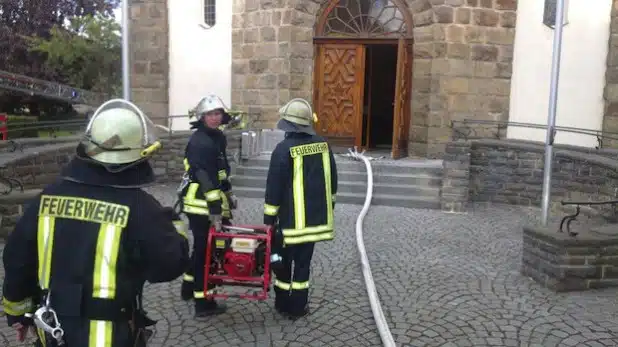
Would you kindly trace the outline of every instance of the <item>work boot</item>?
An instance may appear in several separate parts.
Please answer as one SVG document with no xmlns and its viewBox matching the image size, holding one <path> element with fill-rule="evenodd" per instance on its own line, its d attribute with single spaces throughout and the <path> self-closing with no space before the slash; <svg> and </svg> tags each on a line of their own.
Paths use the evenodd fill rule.
<svg viewBox="0 0 618 347">
<path fill-rule="evenodd" d="M 304 309 L 297 312 L 290 311 L 286 312 L 286 317 L 291 320 L 294 321 L 306 316 L 310 314 L 310 310 L 308 306 L 304 306 L 306 307 Z"/>
<path fill-rule="evenodd" d="M 181 299 L 184 301 L 188 301 L 192 299 L 193 297 L 193 284 L 192 282 L 182 281 L 181 288 Z"/>
<path fill-rule="evenodd" d="M 219 304 L 213 300 L 195 300 L 195 317 L 197 318 L 202 317 L 206 317 L 221 314 L 226 312 L 227 307 L 223 304 Z"/>
</svg>

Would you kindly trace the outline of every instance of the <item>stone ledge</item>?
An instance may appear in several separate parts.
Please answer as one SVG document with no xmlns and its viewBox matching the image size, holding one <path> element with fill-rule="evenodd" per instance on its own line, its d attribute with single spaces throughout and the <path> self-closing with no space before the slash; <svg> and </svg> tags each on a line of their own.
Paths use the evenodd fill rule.
<svg viewBox="0 0 618 347">
<path fill-rule="evenodd" d="M 40 194 L 41 189 L 30 189 L 23 192 L 15 192 L 8 195 L 0 196 L 0 239 L 6 239 L 23 213 L 25 206 Z"/>
<path fill-rule="evenodd" d="M 522 263 L 521 273 L 532 278 L 536 282 L 549 289 L 557 292 L 578 291 L 611 287 L 618 287 L 618 234 L 606 234 L 591 232 L 582 233 L 576 237 L 572 237 L 567 234 L 549 230 L 545 228 L 525 227 L 523 232 Z"/>
</svg>

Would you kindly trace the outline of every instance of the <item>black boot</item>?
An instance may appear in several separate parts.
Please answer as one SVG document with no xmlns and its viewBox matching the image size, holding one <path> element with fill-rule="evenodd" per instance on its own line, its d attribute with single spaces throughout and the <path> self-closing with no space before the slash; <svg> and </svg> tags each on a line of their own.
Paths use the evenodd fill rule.
<svg viewBox="0 0 618 347">
<path fill-rule="evenodd" d="M 192 299 L 193 297 L 193 283 L 191 282 L 183 281 L 181 285 L 181 299 L 184 301 L 188 301 Z"/>
<path fill-rule="evenodd" d="M 287 311 L 286 314 L 287 318 L 294 321 L 301 318 L 306 316 L 310 314 L 310 311 L 308 306 L 305 306 L 305 308 L 299 311 Z"/>
<path fill-rule="evenodd" d="M 206 317 L 221 314 L 226 312 L 227 307 L 223 304 L 219 304 L 213 300 L 195 300 L 195 317 Z"/>
</svg>

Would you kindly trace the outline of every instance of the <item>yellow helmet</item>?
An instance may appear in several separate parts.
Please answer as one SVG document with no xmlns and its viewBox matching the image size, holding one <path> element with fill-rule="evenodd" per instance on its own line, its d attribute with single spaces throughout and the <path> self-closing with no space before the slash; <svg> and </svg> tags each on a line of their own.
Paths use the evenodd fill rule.
<svg viewBox="0 0 618 347">
<path fill-rule="evenodd" d="M 123 99 L 112 99 L 101 105 L 95 112 L 90 120 L 85 132 L 84 138 L 85 152 L 92 159 L 105 164 L 128 164 L 150 156 L 161 147 L 156 134 L 156 127 L 146 115 L 134 104 Z"/>
<path fill-rule="evenodd" d="M 300 98 L 296 98 L 291 100 L 285 105 L 279 109 L 280 118 L 281 118 L 277 126 L 281 130 L 288 132 L 301 132 L 309 134 L 315 134 L 315 130 L 313 128 L 313 123 L 317 121 L 317 116 L 313 113 L 311 105 L 304 99 Z"/>
</svg>

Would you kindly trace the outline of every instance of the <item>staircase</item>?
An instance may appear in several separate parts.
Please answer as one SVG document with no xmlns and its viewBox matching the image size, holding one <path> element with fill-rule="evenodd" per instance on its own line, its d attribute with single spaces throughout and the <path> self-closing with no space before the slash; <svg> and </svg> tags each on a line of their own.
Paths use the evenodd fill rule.
<svg viewBox="0 0 618 347">
<path fill-rule="evenodd" d="M 371 161 L 374 175 L 373 205 L 380 205 L 415 208 L 440 209 L 440 189 L 442 182 L 442 160 L 423 160 L 403 159 L 398 161 L 386 160 Z M 244 159 L 236 166 L 232 181 L 236 195 L 240 197 L 259 198 L 263 200 L 270 155 L 258 155 L 248 159 Z M 341 157 L 337 157 L 338 181 L 337 203 L 363 204 L 365 199 L 367 186 L 367 177 L 364 163 Z"/>
</svg>

